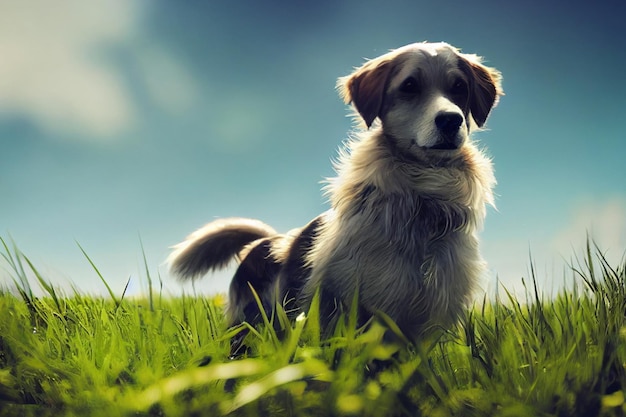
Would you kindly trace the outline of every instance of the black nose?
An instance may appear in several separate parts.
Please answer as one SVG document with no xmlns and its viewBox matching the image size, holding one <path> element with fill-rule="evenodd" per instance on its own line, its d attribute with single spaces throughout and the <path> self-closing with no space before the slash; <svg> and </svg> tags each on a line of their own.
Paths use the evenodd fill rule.
<svg viewBox="0 0 626 417">
<path fill-rule="evenodd" d="M 450 138 L 456 135 L 460 127 L 463 122 L 463 118 L 461 114 L 454 112 L 442 112 L 435 117 L 435 124 L 437 128 L 446 138 Z"/>
</svg>

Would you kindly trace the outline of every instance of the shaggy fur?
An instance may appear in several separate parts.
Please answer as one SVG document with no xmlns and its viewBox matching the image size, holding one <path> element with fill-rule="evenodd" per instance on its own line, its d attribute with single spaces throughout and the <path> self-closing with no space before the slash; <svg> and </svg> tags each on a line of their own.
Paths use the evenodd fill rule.
<svg viewBox="0 0 626 417">
<path fill-rule="evenodd" d="M 356 293 L 360 318 L 364 320 L 380 312 L 390 317 L 409 338 L 414 340 L 434 326 L 448 326 L 456 320 L 469 300 L 484 267 L 479 251 L 477 233 L 482 226 L 487 204 L 493 204 L 492 190 L 495 181 L 490 161 L 469 138 L 472 130 L 482 127 L 502 92 L 499 72 L 483 65 L 477 56 L 462 53 L 446 43 L 419 43 L 405 46 L 367 62 L 348 76 L 339 79 L 337 87 L 345 102 L 353 104 L 356 118 L 366 124 L 344 147 L 336 164 L 337 176 L 327 181 L 326 190 L 332 208 L 302 228 L 281 235 L 259 221 L 238 218 L 218 220 L 195 232 L 175 248 L 169 259 L 172 271 L 182 278 L 194 278 L 226 264 L 229 259 L 238 258 L 240 265 L 231 283 L 228 313 L 230 323 L 258 321 L 259 311 L 249 287 L 254 288 L 269 311 L 278 301 L 293 315 L 308 308 L 314 294 L 319 290 L 322 324 L 330 331 L 338 312 L 348 310 Z"/>
</svg>

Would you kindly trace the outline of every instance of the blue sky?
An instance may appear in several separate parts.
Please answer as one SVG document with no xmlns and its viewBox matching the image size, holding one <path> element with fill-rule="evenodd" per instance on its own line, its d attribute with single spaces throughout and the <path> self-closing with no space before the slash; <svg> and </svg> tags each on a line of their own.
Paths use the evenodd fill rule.
<svg viewBox="0 0 626 417">
<path fill-rule="evenodd" d="M 0 2 L 0 235 L 14 240 L 47 278 L 66 289 L 70 282 L 86 293 L 105 294 L 105 289 L 75 243 L 80 242 L 114 290 L 121 291 L 130 276 L 132 293 L 144 288 L 140 236 L 153 277 L 160 272 L 167 293 L 178 294 L 183 287 L 168 275 L 163 263 L 171 245 L 215 217 L 240 216 L 260 218 L 281 231 L 301 225 L 327 207 L 318 182 L 333 173 L 330 162 L 351 126 L 346 109 L 334 90 L 335 80 L 363 62 L 396 47 L 418 41 L 446 41 L 468 52 L 485 56 L 488 64 L 503 71 L 505 95 L 477 139 L 487 147 L 496 167 L 498 211 L 490 209 L 482 237 L 483 254 L 491 266 L 482 287 L 492 290 L 496 276 L 510 288 L 521 289 L 521 276 L 528 277 L 529 251 L 535 260 L 542 287 L 549 289 L 562 285 L 566 261 L 583 248 L 586 231 L 591 231 L 609 258 L 617 263 L 626 249 L 626 137 L 624 127 L 626 104 L 626 39 L 622 27 L 626 3 L 617 0 L 580 3 L 560 1 L 497 2 L 493 1 L 459 2 L 357 1 L 279 2 L 275 1 L 183 2 L 110 0 L 86 4 L 78 0 L 13 2 Z M 229 275 L 222 273 L 202 280 L 196 287 L 207 292 L 226 291 Z M 10 275 L 0 268 L 0 283 L 10 284 Z"/>
</svg>

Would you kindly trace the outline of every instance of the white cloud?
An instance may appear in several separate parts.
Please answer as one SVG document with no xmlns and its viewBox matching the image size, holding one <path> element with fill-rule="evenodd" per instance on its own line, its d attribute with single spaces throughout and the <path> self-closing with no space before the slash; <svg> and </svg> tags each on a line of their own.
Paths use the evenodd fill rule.
<svg viewBox="0 0 626 417">
<path fill-rule="evenodd" d="M 131 35 L 137 13 L 130 2 L 121 0 L 101 1 L 96 4 L 77 0 L 65 0 L 54 2 L 42 0 L 3 2 L 0 22 L 0 111 L 27 116 L 46 131 L 61 133 L 68 132 L 100 136 L 110 136 L 127 127 L 134 117 L 135 108 L 119 74 L 97 61 L 97 48 L 122 42 Z"/>
<path fill-rule="evenodd" d="M 614 264 L 620 261 L 626 249 L 626 200 L 616 197 L 605 201 L 587 201 L 578 206 L 571 215 L 571 219 L 567 227 L 557 233 L 549 244 L 553 249 L 564 256 L 571 254 L 573 250 L 579 251 L 585 247 L 586 241 L 585 230 L 588 234 L 596 242 L 607 258 L 609 262 Z"/>
<path fill-rule="evenodd" d="M 136 57 L 139 69 L 143 75 L 144 86 L 154 102 L 162 109 L 170 113 L 176 114 L 185 110 L 194 102 L 196 94 L 196 89 L 195 82 L 187 71 L 184 66 L 162 49 L 153 46 L 147 48 L 141 49 Z"/>
<path fill-rule="evenodd" d="M 552 231 L 547 231 L 549 238 L 545 238 L 546 231 L 542 230 L 536 234 L 529 230 L 525 235 L 512 236 L 506 239 L 498 239 L 483 242 L 483 254 L 489 265 L 490 279 L 484 288 L 491 293 L 495 288 L 495 280 L 496 276 L 504 286 L 518 296 L 523 296 L 522 276 L 530 285 L 530 263 L 531 255 L 539 286 L 549 294 L 554 294 L 565 284 L 570 284 L 573 276 L 567 264 L 577 266 L 576 259 L 582 260 L 586 244 L 586 232 L 595 241 L 611 266 L 615 266 L 622 261 L 626 250 L 626 199 L 617 197 L 599 201 L 585 201 L 572 208 L 569 213 L 564 213 L 567 219 L 566 226 Z"/>
<path fill-rule="evenodd" d="M 194 83 L 184 69 L 163 51 L 156 48 L 142 48 L 140 25 L 142 10 L 137 2 L 122 0 L 85 1 L 77 0 L 28 0 L 24 1 L 2 1 L 0 16 L 0 113 L 29 118 L 45 132 L 89 139 L 110 139 L 130 128 L 138 117 L 138 104 L 128 88 L 122 72 L 106 54 L 115 48 L 131 52 L 129 55 L 137 59 L 140 79 L 145 80 L 145 88 L 157 105 L 167 111 L 179 109 L 191 101 Z"/>
</svg>

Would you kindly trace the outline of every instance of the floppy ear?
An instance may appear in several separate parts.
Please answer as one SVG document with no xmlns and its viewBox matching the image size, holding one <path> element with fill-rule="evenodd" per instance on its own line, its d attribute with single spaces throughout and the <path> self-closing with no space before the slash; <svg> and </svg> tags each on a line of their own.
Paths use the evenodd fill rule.
<svg viewBox="0 0 626 417">
<path fill-rule="evenodd" d="M 500 72 L 493 68 L 486 67 L 480 63 L 480 58 L 474 55 L 460 54 L 461 67 L 467 74 L 470 81 L 470 91 L 469 106 L 471 114 L 478 127 L 483 126 L 492 108 L 496 106 L 500 95 L 504 95 L 501 85 L 501 76 Z"/>
<path fill-rule="evenodd" d="M 368 62 L 348 76 L 339 78 L 337 84 L 337 88 L 340 95 L 346 104 L 352 103 L 363 119 L 368 128 L 372 125 L 373 121 L 380 115 L 384 95 L 388 77 L 392 66 L 390 60 L 376 60 Z"/>
</svg>

